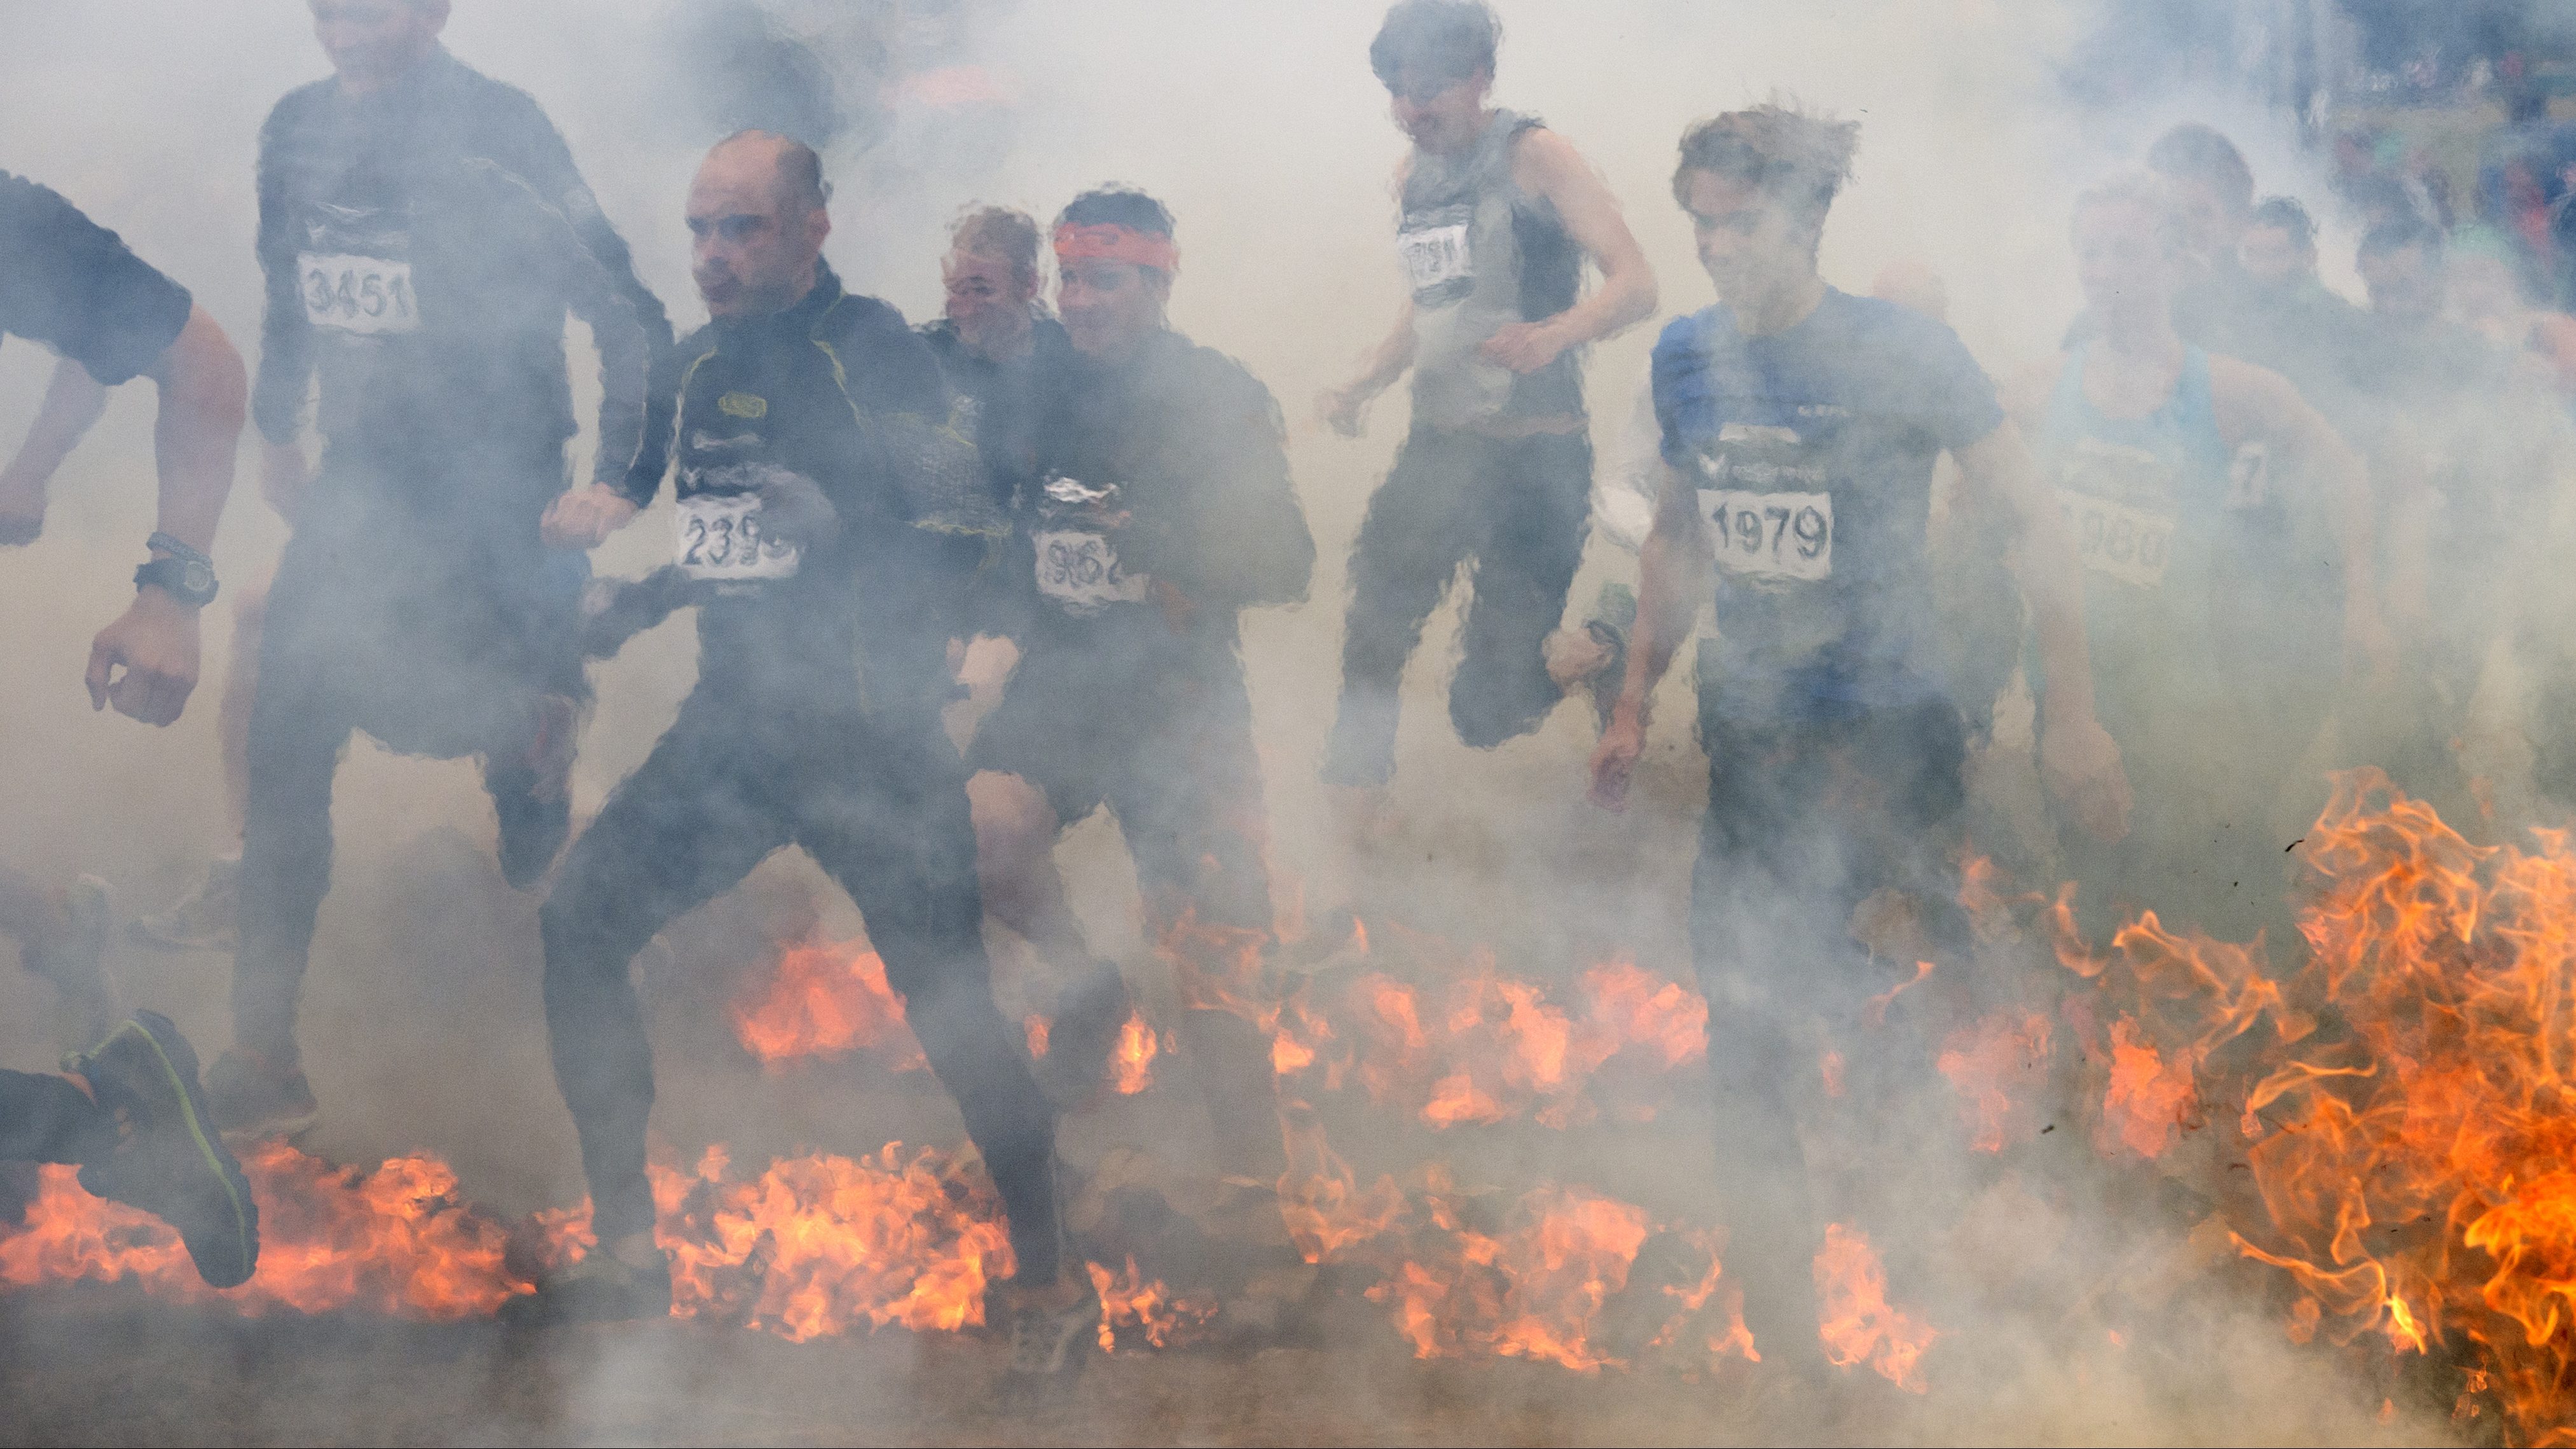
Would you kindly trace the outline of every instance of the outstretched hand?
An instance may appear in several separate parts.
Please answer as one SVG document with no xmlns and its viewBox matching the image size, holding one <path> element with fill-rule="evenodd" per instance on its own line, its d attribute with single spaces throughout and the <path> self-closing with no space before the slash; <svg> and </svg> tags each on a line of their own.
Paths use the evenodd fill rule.
<svg viewBox="0 0 2576 1449">
<path fill-rule="evenodd" d="M 1591 757 L 1589 799 L 1597 807 L 1616 812 L 1624 812 L 1634 768 L 1642 752 L 1645 734 L 1641 709 L 1624 697 L 1614 709 Z"/>
<path fill-rule="evenodd" d="M 634 501 L 605 484 L 595 482 L 560 496 L 549 506 L 540 523 L 541 539 L 547 546 L 560 549 L 587 550 L 602 545 L 611 534 L 633 520 L 640 510 Z"/>
<path fill-rule="evenodd" d="M 2046 786 L 2079 828 L 2103 843 L 2114 843 L 2128 835 L 2133 801 L 2119 747 L 2097 721 L 2088 718 L 2072 725 L 2053 725 L 2042 732 L 2040 765 Z"/>
<path fill-rule="evenodd" d="M 154 587 L 140 589 L 131 608 L 94 637 L 85 682 L 96 711 L 113 704 L 121 714 L 151 725 L 166 726 L 178 720 L 198 679 L 200 647 L 199 614 Z"/>
</svg>

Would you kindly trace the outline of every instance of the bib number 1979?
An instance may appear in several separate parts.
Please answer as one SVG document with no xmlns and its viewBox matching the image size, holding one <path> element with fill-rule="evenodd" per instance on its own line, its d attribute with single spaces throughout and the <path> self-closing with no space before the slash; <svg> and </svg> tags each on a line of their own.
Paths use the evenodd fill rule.
<svg viewBox="0 0 2576 1449">
<path fill-rule="evenodd" d="M 1756 578 L 1790 581 L 1819 581 L 1831 576 L 1834 517 L 1830 492 L 1763 493 L 1704 489 L 1697 492 L 1703 522 L 1714 549 L 1716 563 L 1724 572 Z"/>
</svg>

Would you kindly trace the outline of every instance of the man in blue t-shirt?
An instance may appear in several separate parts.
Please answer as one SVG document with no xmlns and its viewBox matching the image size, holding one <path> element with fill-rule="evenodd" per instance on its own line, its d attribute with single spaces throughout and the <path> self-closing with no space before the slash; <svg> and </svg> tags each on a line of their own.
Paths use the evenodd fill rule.
<svg viewBox="0 0 2576 1449">
<path fill-rule="evenodd" d="M 1995 495 L 2019 526 L 2024 584 L 2049 674 L 2043 776 L 2081 825 L 2107 837 L 2125 831 L 2128 800 L 2117 748 L 2092 716 L 2076 550 L 2027 450 L 2000 410 L 1990 382 L 1946 326 L 1891 303 L 1844 294 L 1821 281 L 1814 257 L 1827 209 L 1848 172 L 1858 127 L 1768 105 L 1699 123 L 1684 135 L 1674 188 L 1723 303 L 1670 325 L 1653 354 L 1653 389 L 1666 477 L 1641 562 L 1640 613 L 1622 693 L 1592 760 L 1594 800 L 1619 809 L 1643 742 L 1650 692 L 1692 626 L 1712 561 L 1717 644 L 1700 649 L 1700 727 L 1712 774 L 1693 904 L 1694 955 L 1709 997 L 1730 1272 L 1743 1285 L 1745 1318 L 1766 1361 L 1821 1372 L 1811 1264 L 1822 1232 L 1794 1122 L 1793 1082 L 1816 1080 L 1815 1051 L 1795 1036 L 1807 1020 L 1848 1021 L 1919 958 L 1964 955 L 1968 936 L 1955 901 L 1966 729 L 1941 661 L 1925 547 L 1935 459 L 1946 450 L 1959 462 L 1965 501 Z"/>
</svg>

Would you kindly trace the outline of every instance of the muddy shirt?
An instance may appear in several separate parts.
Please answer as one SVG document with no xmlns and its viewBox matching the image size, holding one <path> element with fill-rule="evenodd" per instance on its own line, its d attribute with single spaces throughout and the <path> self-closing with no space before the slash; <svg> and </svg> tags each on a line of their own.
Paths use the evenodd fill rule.
<svg viewBox="0 0 2576 1449">
<path fill-rule="evenodd" d="M 1513 154 L 1520 135 L 1543 124 L 1534 117 L 1497 110 L 1469 150 L 1455 157 L 1415 149 L 1403 186 L 1398 248 L 1412 292 L 1415 334 L 1414 419 L 1416 426 L 1455 431 L 1507 417 L 1579 416 L 1582 411 L 1579 352 L 1572 349 L 1535 373 L 1520 375 L 1481 358 L 1477 350 L 1505 324 L 1546 319 L 1571 307 L 1578 298 L 1582 254 L 1550 200 L 1524 191 L 1513 178 Z"/>
<path fill-rule="evenodd" d="M 961 629 L 969 587 L 1004 522 L 990 503 L 972 443 L 950 429 L 950 399 L 936 361 L 895 309 L 879 300 L 847 294 L 827 266 L 813 292 L 783 313 L 713 322 L 682 344 L 672 560 L 699 585 L 700 692 L 716 692 L 753 713 L 849 704 L 930 712 L 945 699 L 945 645 Z M 831 504 L 839 529 L 829 541 L 794 543 L 772 529 L 760 490 L 778 482 L 809 485 Z"/>
<path fill-rule="evenodd" d="M 147 370 L 183 329 L 193 307 L 189 292 L 138 258 L 115 233 L 95 223 L 59 193 L 23 178 L 0 171 L 0 334 L 32 339 L 81 364 L 101 385 L 116 386 Z"/>
<path fill-rule="evenodd" d="M 1315 547 L 1290 477 L 1279 410 L 1268 389 L 1230 358 L 1164 331 L 1123 364 L 1104 364 L 1075 355 L 1041 410 L 1035 477 L 1014 506 L 1016 573 L 1025 580 L 1023 642 L 1031 657 L 1058 656 L 1083 669 L 1124 670 L 1164 659 L 1232 654 L 1241 609 L 1303 600 L 1309 583 Z M 1154 587 L 1165 583 L 1188 603 L 1186 624 L 1176 632 Z"/>
<path fill-rule="evenodd" d="M 252 411 L 264 438 L 282 444 L 299 432 L 310 380 L 320 373 L 319 427 L 334 447 L 394 458 L 429 458 L 469 440 L 485 451 L 540 457 L 574 434 L 563 332 L 568 310 L 589 324 L 603 360 L 596 479 L 633 495 L 664 470 L 670 422 L 667 373 L 657 385 L 651 368 L 670 354 L 670 326 L 660 304 L 635 276 L 625 245 L 606 221 L 550 122 L 528 94 L 480 75 L 440 50 L 382 94 L 350 98 L 330 79 L 292 91 L 272 110 L 259 141 L 259 257 L 266 279 L 263 345 Z"/>
<path fill-rule="evenodd" d="M 1652 383 L 1665 460 L 1692 490 L 1715 561 L 1716 648 L 1702 647 L 1702 677 L 1716 694 L 1710 706 L 1731 717 L 1830 720 L 1908 705 L 1944 692 L 1928 632 L 1935 613 L 1925 556 L 1934 462 L 1942 451 L 1963 448 L 1991 434 L 2004 419 L 1990 382 L 1948 327 L 1893 304 L 1829 289 L 1813 313 L 1783 333 L 1747 338 L 1723 304 L 1671 323 L 1654 348 Z"/>
</svg>

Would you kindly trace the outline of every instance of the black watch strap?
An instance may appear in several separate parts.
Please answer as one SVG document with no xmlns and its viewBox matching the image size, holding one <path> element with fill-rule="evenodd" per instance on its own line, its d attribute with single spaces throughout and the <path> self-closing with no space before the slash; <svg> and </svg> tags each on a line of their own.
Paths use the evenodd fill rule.
<svg viewBox="0 0 2576 1449">
<path fill-rule="evenodd" d="M 212 601 L 218 592 L 218 585 L 211 567 L 202 561 L 175 557 L 150 560 L 135 571 L 134 581 L 137 589 L 148 586 L 158 587 L 177 601 L 192 608 L 201 608 Z"/>
</svg>

